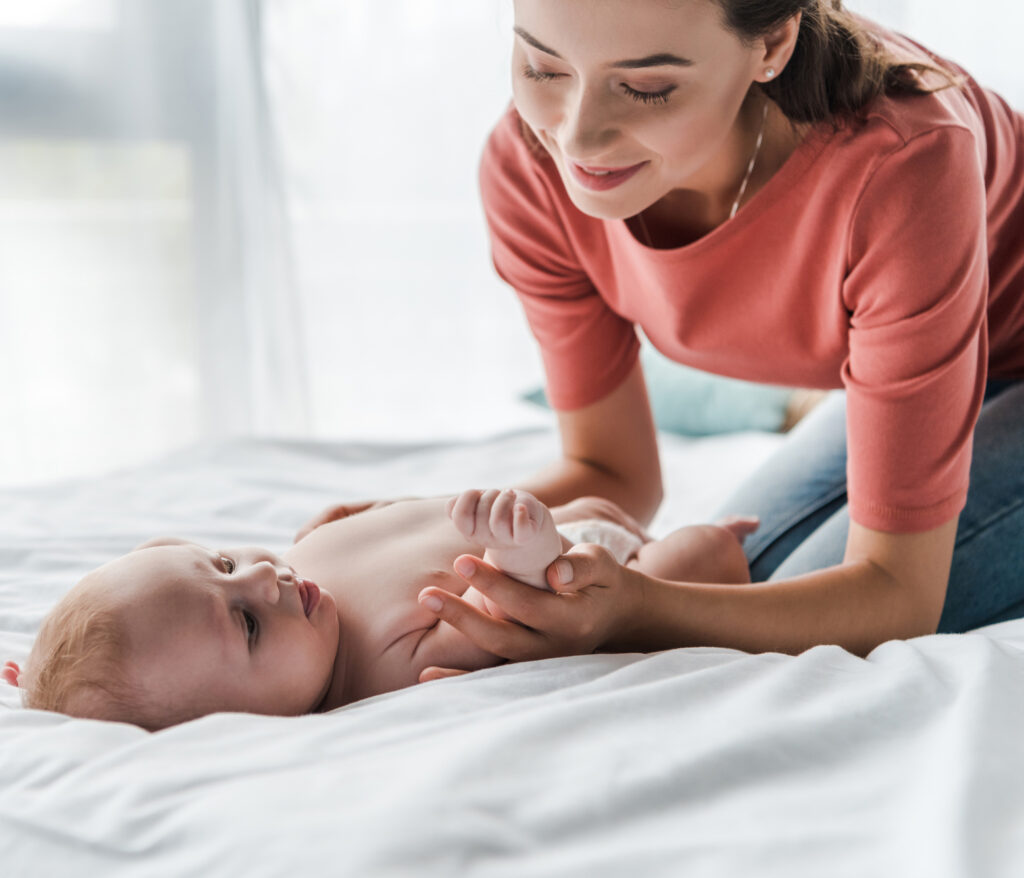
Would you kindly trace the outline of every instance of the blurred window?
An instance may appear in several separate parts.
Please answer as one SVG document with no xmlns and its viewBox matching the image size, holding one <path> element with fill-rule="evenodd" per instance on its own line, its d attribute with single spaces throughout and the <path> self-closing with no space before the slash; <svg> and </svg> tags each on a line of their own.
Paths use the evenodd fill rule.
<svg viewBox="0 0 1024 878">
<path fill-rule="evenodd" d="M 116 23 L 117 11 L 115 0 L 0 0 L 0 28 L 49 28 L 99 30 L 112 28 Z"/>
</svg>

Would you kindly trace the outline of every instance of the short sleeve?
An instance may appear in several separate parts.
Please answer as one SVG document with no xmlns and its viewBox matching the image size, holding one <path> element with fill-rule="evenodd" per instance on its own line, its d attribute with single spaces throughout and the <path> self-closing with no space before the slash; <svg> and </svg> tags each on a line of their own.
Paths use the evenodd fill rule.
<svg viewBox="0 0 1024 878">
<path fill-rule="evenodd" d="M 577 256 L 567 231 L 566 208 L 556 193 L 561 184 L 553 167 L 543 168 L 541 159 L 524 140 L 519 130 L 519 116 L 510 111 L 491 135 L 480 163 L 480 190 L 490 236 L 493 263 L 499 276 L 513 287 L 519 297 L 531 329 L 540 346 L 547 382 L 547 395 L 553 407 L 563 410 L 575 409 L 600 400 L 623 381 L 637 360 L 639 344 L 633 324 L 614 312 L 601 297 L 595 283 Z"/>
<path fill-rule="evenodd" d="M 986 233 L 986 197 L 982 164 L 974 134 L 960 127 L 943 127 L 920 134 L 883 158 L 865 186 L 851 221 L 848 271 L 842 295 L 850 316 L 849 356 L 842 369 L 847 393 L 848 481 L 850 517 L 863 526 L 887 532 L 921 532 L 953 519 L 966 503 L 973 431 L 984 394 L 987 356 L 986 315 L 988 272 Z"/>
</svg>

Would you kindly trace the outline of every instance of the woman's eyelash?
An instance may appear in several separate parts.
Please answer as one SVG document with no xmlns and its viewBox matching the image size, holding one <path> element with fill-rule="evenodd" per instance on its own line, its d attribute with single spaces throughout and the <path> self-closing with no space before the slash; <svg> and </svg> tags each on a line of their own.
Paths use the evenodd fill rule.
<svg viewBox="0 0 1024 878">
<path fill-rule="evenodd" d="M 225 568 L 226 572 L 230 574 L 234 572 L 236 568 L 235 562 L 231 559 L 225 556 L 221 556 L 221 560 Z"/>
<path fill-rule="evenodd" d="M 634 89 L 622 82 L 622 87 L 628 96 L 637 102 L 647 104 L 662 104 L 666 103 L 671 93 L 675 90 L 675 85 L 659 92 L 645 92 Z M 564 74 L 551 73 L 539 71 L 529 65 L 523 65 L 522 74 L 527 79 L 540 82 L 549 82 Z"/>
<path fill-rule="evenodd" d="M 622 83 L 622 87 L 630 97 L 639 102 L 647 104 L 662 104 L 666 103 L 670 94 L 674 91 L 674 87 L 670 87 L 659 92 L 644 92 L 633 89 L 624 83 Z"/>
<path fill-rule="evenodd" d="M 525 65 L 522 69 L 522 74 L 527 78 L 536 81 L 546 82 L 556 78 L 561 74 L 550 73 L 539 71 L 529 65 Z"/>
<path fill-rule="evenodd" d="M 248 635 L 250 639 L 254 638 L 258 631 L 258 623 L 253 615 L 247 611 L 243 611 L 243 616 L 246 626 Z"/>
</svg>

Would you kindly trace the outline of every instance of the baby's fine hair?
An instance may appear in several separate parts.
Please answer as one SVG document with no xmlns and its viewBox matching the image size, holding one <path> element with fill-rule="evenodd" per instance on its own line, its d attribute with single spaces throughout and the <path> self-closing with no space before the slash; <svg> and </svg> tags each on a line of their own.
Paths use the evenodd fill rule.
<svg viewBox="0 0 1024 878">
<path fill-rule="evenodd" d="M 66 595 L 44 620 L 22 676 L 22 704 L 28 708 L 52 711 L 75 717 L 130 723 L 152 731 L 194 718 L 190 716 L 177 716 L 164 705 L 155 704 L 151 693 L 131 680 L 126 672 L 128 633 L 123 617 L 113 608 L 100 602 L 81 584 Z"/>
</svg>

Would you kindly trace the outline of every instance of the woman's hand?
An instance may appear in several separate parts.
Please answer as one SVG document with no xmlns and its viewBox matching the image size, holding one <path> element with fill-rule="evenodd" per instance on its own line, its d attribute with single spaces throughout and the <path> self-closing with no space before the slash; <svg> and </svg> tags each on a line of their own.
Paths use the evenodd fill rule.
<svg viewBox="0 0 1024 878">
<path fill-rule="evenodd" d="M 558 507 L 552 507 L 550 511 L 556 524 L 592 519 L 607 521 L 620 525 L 647 543 L 652 539 L 640 523 L 613 501 L 597 496 L 584 496 Z"/>
<path fill-rule="evenodd" d="M 555 593 L 546 592 L 511 579 L 472 555 L 461 555 L 455 560 L 454 571 L 495 604 L 523 624 L 495 618 L 457 596 L 437 587 L 424 588 L 419 595 L 420 604 L 462 632 L 470 641 L 489 653 L 514 661 L 535 660 L 565 655 L 588 654 L 613 642 L 630 640 L 632 628 L 643 612 L 643 575 L 617 563 L 608 551 L 593 544 L 578 544 L 547 567 L 547 579 Z M 420 681 L 455 675 L 455 669 L 431 667 L 423 670 Z"/>
<path fill-rule="evenodd" d="M 314 530 L 322 525 L 372 509 L 387 506 L 398 500 L 383 500 L 371 501 L 357 501 L 329 506 L 316 516 L 305 523 L 295 536 L 294 542 L 298 542 Z"/>
</svg>

